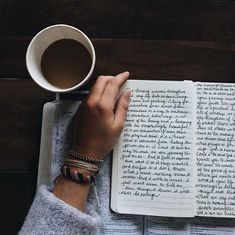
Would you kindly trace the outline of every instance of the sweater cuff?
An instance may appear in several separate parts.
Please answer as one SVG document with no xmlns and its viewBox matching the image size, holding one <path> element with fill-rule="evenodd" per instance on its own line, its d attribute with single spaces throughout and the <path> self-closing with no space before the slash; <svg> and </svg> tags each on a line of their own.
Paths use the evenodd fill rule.
<svg viewBox="0 0 235 235">
<path fill-rule="evenodd" d="M 34 201 L 30 209 L 23 226 L 19 234 L 29 234 L 31 235 L 42 234 L 42 228 L 45 234 L 58 234 L 56 235 L 69 234 L 71 235 L 76 234 L 97 234 L 99 230 L 100 221 L 100 217 L 95 211 L 94 207 L 89 203 L 87 203 L 85 213 L 84 213 L 73 207 L 67 204 L 63 201 L 58 198 L 52 193 L 49 190 L 46 186 L 41 186 L 35 197 Z"/>
</svg>

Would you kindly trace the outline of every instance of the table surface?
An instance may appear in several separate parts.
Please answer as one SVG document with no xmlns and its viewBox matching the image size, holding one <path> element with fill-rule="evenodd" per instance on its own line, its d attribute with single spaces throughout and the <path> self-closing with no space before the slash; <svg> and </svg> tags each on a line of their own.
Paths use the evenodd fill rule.
<svg viewBox="0 0 235 235">
<path fill-rule="evenodd" d="M 89 89 L 99 74 L 109 74 L 113 75 L 126 70 L 130 71 L 132 79 L 160 80 L 182 80 L 205 81 L 235 82 L 235 3 L 231 1 L 198 0 L 193 3 L 187 0 L 141 1 L 111 1 L 107 0 L 91 1 L 62 0 L 58 1 L 49 0 L 33 1 L 28 0 L 20 1 L 15 0 L 9 1 L 0 1 L 0 27 L 1 31 L 0 40 L 0 107 L 1 111 L 0 134 L 0 187 L 0 234 L 15 234 L 20 227 L 34 197 L 36 180 L 40 140 L 42 109 L 44 103 L 53 100 L 55 95 L 40 88 L 29 79 L 25 64 L 25 52 L 28 44 L 34 34 L 47 25 L 58 23 L 68 23 L 80 28 L 90 36 L 97 52 L 97 62 L 93 78 L 84 89 Z"/>
</svg>

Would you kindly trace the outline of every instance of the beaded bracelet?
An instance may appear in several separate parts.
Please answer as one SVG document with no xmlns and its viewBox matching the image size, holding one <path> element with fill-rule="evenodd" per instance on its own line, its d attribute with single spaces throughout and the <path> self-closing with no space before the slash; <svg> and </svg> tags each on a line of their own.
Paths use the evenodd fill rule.
<svg viewBox="0 0 235 235">
<path fill-rule="evenodd" d="M 82 174 L 76 170 L 66 165 L 62 165 L 61 170 L 62 175 L 69 179 L 70 179 L 75 182 L 81 184 L 95 184 L 95 176 L 91 175 Z"/>
<path fill-rule="evenodd" d="M 69 154 L 74 157 L 86 162 L 93 163 L 97 163 L 95 164 L 100 163 L 104 162 L 103 161 L 103 160 L 91 158 L 92 157 L 86 156 L 84 155 L 76 152 L 72 150 L 70 150 Z"/>
</svg>

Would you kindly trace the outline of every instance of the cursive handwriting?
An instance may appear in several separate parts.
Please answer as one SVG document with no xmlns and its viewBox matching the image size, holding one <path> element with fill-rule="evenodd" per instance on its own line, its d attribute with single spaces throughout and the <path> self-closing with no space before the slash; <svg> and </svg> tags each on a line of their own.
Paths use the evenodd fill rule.
<svg viewBox="0 0 235 235">
<path fill-rule="evenodd" d="M 156 201 L 162 196 L 167 195 L 174 200 L 176 196 L 181 197 L 192 194 L 192 119 L 192 98 L 191 93 L 184 89 L 175 88 L 172 85 L 171 88 L 156 89 L 152 88 L 136 88 L 132 89 L 131 100 L 123 133 L 123 139 L 120 157 L 121 165 L 121 185 L 119 193 L 122 197 L 130 197 L 134 200 L 145 200 Z"/>
<path fill-rule="evenodd" d="M 209 83 L 197 83 L 197 139 L 196 143 L 197 171 L 197 196 L 196 194 L 197 212 L 198 215 L 227 217 L 231 216 L 235 216 L 235 84 Z"/>
</svg>

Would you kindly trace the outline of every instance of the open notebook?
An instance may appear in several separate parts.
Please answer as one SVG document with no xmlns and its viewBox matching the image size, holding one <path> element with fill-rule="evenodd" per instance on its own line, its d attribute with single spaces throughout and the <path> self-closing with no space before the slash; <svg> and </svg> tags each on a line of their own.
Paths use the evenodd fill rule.
<svg viewBox="0 0 235 235">
<path fill-rule="evenodd" d="M 163 81 L 144 81 L 128 80 L 123 89 L 132 89 L 132 97 L 124 130 L 114 150 L 112 180 L 112 190 L 111 205 L 113 210 L 120 213 L 142 214 L 147 215 L 181 217 L 190 217 L 199 216 L 235 218 L 235 84 L 223 83 L 215 83 Z"/>
<path fill-rule="evenodd" d="M 150 235 L 159 234 L 169 235 L 176 234 L 184 235 L 207 234 L 213 235 L 226 234 L 231 235 L 235 233 L 235 220 L 231 219 L 207 218 L 196 218 L 192 219 L 176 218 L 168 218 L 126 214 L 118 214 L 111 211 L 110 206 L 110 189 L 111 185 L 110 181 L 111 177 L 111 153 L 105 160 L 102 166 L 97 180 L 98 196 L 100 204 L 98 208 L 97 203 L 92 188 L 89 197 L 89 202 L 97 206 L 97 211 L 100 215 L 102 219 L 100 234 L 107 235 L 115 234 L 130 235 L 141 235 L 146 234 Z M 75 101 L 55 100 L 57 101 L 46 103 L 44 106 L 43 112 L 42 129 L 40 153 L 38 172 L 38 187 L 42 184 L 53 184 L 53 181 L 59 173 L 60 169 L 59 165 L 62 163 L 64 155 L 70 147 L 71 137 L 71 127 L 72 119 L 78 107 L 79 102 Z"/>
</svg>

